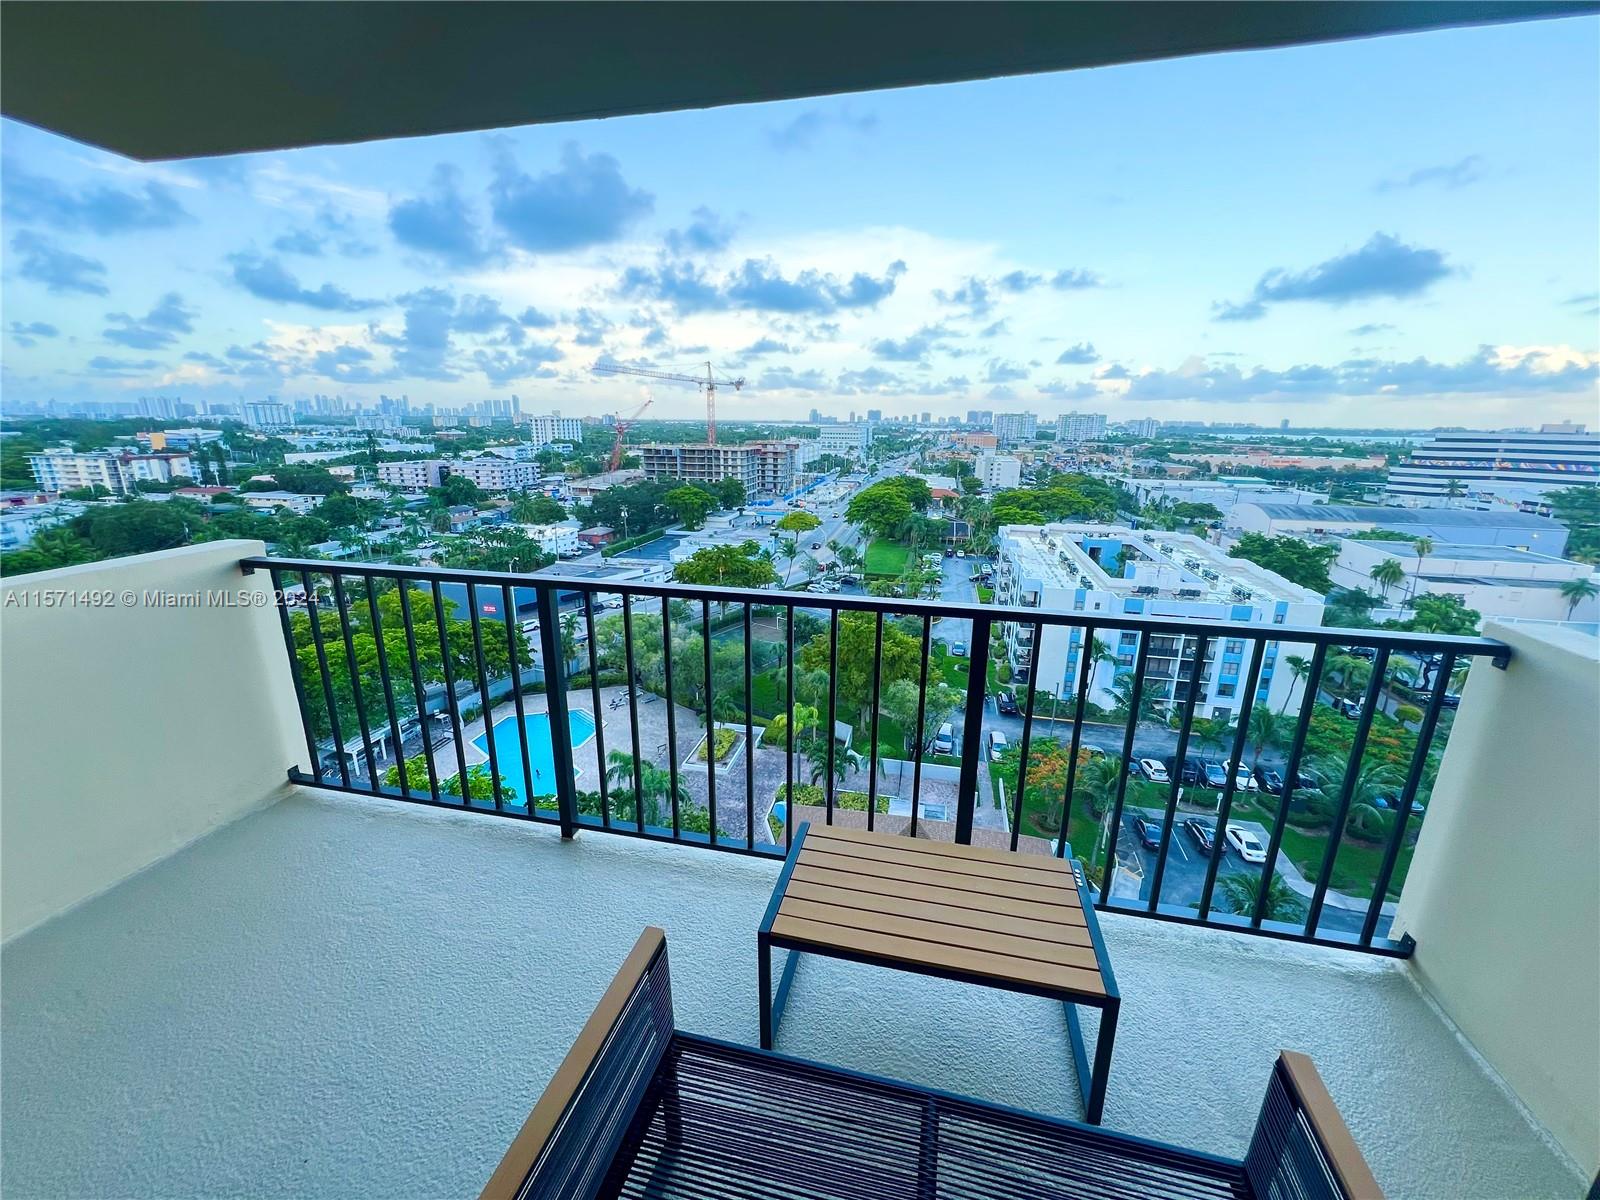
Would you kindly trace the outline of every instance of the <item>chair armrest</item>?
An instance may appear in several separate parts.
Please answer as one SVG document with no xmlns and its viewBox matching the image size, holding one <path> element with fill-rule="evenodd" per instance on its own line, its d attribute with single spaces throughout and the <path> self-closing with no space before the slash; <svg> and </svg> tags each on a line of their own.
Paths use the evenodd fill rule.
<svg viewBox="0 0 1600 1200">
<path fill-rule="evenodd" d="M 1286 1194 L 1310 1197 L 1336 1197 L 1342 1200 L 1384 1200 L 1382 1192 L 1311 1059 L 1303 1054 L 1281 1050 L 1244 1162 L 1254 1193 L 1259 1196 Z"/>
<path fill-rule="evenodd" d="M 511 1200 L 547 1196 L 590 1195 L 603 1178 L 639 1103 L 650 1084 L 674 1031 L 665 932 L 648 926 L 633 947 L 481 1193 L 482 1200 Z"/>
</svg>

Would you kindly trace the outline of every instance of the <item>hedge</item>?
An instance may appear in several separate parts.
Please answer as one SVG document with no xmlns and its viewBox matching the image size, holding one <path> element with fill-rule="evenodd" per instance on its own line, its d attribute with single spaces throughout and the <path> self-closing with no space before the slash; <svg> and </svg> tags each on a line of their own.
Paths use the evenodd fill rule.
<svg viewBox="0 0 1600 1200">
<path fill-rule="evenodd" d="M 827 803 L 825 790 L 818 785 L 800 784 L 794 787 L 795 804 L 826 808 Z M 858 791 L 836 790 L 834 796 L 834 808 L 865 812 L 867 808 L 868 794 Z M 889 811 L 889 798 L 879 795 L 876 802 L 875 811 L 881 814 Z M 786 783 L 778 788 L 774 796 L 775 802 L 785 802 L 789 789 Z"/>
<path fill-rule="evenodd" d="M 660 527 L 641 534 L 615 542 L 610 543 L 601 549 L 601 556 L 608 558 L 658 539 L 666 532 L 666 527 Z"/>
</svg>

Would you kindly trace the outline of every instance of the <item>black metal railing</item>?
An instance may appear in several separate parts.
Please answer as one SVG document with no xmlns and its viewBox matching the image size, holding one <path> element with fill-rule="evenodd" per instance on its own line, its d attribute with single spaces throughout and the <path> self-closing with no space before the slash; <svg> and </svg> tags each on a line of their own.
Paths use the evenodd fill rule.
<svg viewBox="0 0 1600 1200">
<path fill-rule="evenodd" d="M 1349 629 L 1056 612 L 1031 608 L 256 557 L 241 566 L 272 573 L 309 760 L 289 773 L 296 782 L 555 825 L 568 837 L 584 828 L 778 857 L 802 820 L 1080 858 L 1102 909 L 1396 955 L 1410 952 L 1388 930 L 1452 722 L 1462 668 L 1479 657 L 1504 666 L 1509 648 L 1486 639 Z M 1013 626 L 1028 633 L 1028 671 L 1013 668 L 1002 632 Z"/>
</svg>

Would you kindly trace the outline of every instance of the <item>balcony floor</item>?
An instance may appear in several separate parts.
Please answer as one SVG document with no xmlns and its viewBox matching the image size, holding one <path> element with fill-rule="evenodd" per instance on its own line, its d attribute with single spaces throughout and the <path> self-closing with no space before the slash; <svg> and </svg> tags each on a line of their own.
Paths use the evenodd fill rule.
<svg viewBox="0 0 1600 1200">
<path fill-rule="evenodd" d="M 775 863 L 589 833 L 564 845 L 551 829 L 304 791 L 232 825 L 5 948 L 3 962 L 4 1077 L 0 1118 L 0 1189 L 8 1196 L 475 1196 L 644 923 L 668 929 L 679 1023 L 688 1029 L 755 1042 L 755 932 L 777 872 Z M 1394 1197 L 1573 1197 L 1584 1182 L 1440 1019 L 1397 962 L 1123 917 L 1103 921 L 1124 1002 L 1106 1112 L 1107 1126 L 1227 1154 L 1242 1154 L 1278 1046 L 1313 1055 L 1380 1181 Z M 1061 1008 L 1044 1001 L 812 958 L 800 967 L 779 1044 L 786 1051 L 1054 1113 L 1078 1115 Z"/>
</svg>

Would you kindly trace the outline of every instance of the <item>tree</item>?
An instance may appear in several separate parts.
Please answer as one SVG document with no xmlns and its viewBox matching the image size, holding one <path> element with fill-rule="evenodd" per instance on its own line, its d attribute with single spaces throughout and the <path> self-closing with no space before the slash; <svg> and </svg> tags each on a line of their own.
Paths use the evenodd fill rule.
<svg viewBox="0 0 1600 1200">
<path fill-rule="evenodd" d="M 430 498 L 440 507 L 449 507 L 465 505 L 475 506 L 485 499 L 485 493 L 468 477 L 457 475 L 446 476 L 438 488 L 430 489 Z"/>
<path fill-rule="evenodd" d="M 775 523 L 775 528 L 786 533 L 798 535 L 807 533 L 819 527 L 823 522 L 815 514 L 802 510 L 797 510 L 787 514 Z"/>
<path fill-rule="evenodd" d="M 862 562 L 862 553 L 854 544 L 840 544 L 834 549 L 835 557 L 837 564 L 848 572 L 854 572 L 859 568 Z"/>
<path fill-rule="evenodd" d="M 86 541 L 68 528 L 59 527 L 40 530 L 34 537 L 29 546 L 0 556 L 0 573 L 7 576 L 24 574 L 95 561 L 102 557 L 101 553 Z"/>
<path fill-rule="evenodd" d="M 1115 698 L 1114 711 L 1120 720 L 1128 720 L 1135 677 L 1130 671 L 1113 680 L 1109 690 Z M 1161 720 L 1161 706 L 1167 702 L 1166 698 L 1156 695 L 1154 688 L 1146 686 L 1140 689 L 1139 704 L 1136 724 Z"/>
<path fill-rule="evenodd" d="M 698 551 L 674 567 L 673 579 L 678 582 L 707 586 L 734 588 L 763 588 L 778 582 L 778 576 L 770 561 L 763 557 L 759 545 L 752 540 L 735 545 L 716 545 Z"/>
<path fill-rule="evenodd" d="M 662 498 L 662 502 L 686 528 L 692 530 L 700 528 L 706 515 L 716 506 L 713 498 L 701 488 L 682 486 L 669 491 Z"/>
<path fill-rule="evenodd" d="M 837 661 L 829 662 L 829 635 L 820 632 L 803 646 L 799 654 L 800 665 L 807 671 L 831 675 L 838 697 L 837 706 L 840 710 L 853 714 L 857 728 L 863 728 L 869 716 L 875 637 L 875 620 L 866 613 L 846 613 L 839 616 Z M 920 677 L 922 662 L 920 641 L 886 622 L 883 631 L 882 656 L 879 677 L 880 689 L 886 690 L 897 680 L 914 680 Z"/>
<path fill-rule="evenodd" d="M 1382 628 L 1403 631 L 1435 633 L 1453 636 L 1468 636 L 1477 634 L 1481 616 L 1478 611 L 1466 608 L 1460 596 L 1449 594 L 1423 594 L 1415 597 L 1411 605 L 1411 616 L 1405 620 L 1384 621 Z"/>
<path fill-rule="evenodd" d="M 732 477 L 726 477 L 716 485 L 716 497 L 721 508 L 729 510 L 743 507 L 748 502 L 747 490 L 742 481 Z"/>
<path fill-rule="evenodd" d="M 1578 578 L 1560 584 L 1559 593 L 1568 606 L 1567 620 L 1571 621 L 1577 607 L 1584 602 L 1600 594 L 1600 586 L 1596 585 L 1591 575 Z"/>
<path fill-rule="evenodd" d="M 1254 531 L 1242 535 L 1228 551 L 1229 556 L 1254 562 L 1296 584 L 1323 595 L 1334 589 L 1329 570 L 1338 553 L 1338 546 L 1321 546 L 1287 535 L 1269 537 Z"/>
<path fill-rule="evenodd" d="M 1282 715 L 1272 712 L 1269 707 L 1261 706 L 1252 709 L 1247 728 L 1247 738 L 1253 749 L 1253 764 L 1258 766 L 1262 757 L 1269 751 L 1283 744 L 1285 732 L 1285 724 Z"/>
<path fill-rule="evenodd" d="M 858 492 L 846 507 L 846 519 L 871 535 L 888 538 L 895 537 L 910 520 L 914 511 L 910 502 L 900 490 L 887 487 L 888 480 Z"/>
<path fill-rule="evenodd" d="M 535 492 L 520 492 L 512 501 L 509 511 L 511 518 L 518 523 L 529 524 L 553 524 L 565 520 L 568 514 L 566 510 L 560 503 L 549 497 Z"/>
<path fill-rule="evenodd" d="M 1386 597 L 1392 588 L 1401 584 L 1405 578 L 1405 571 L 1397 558 L 1386 557 L 1370 569 L 1369 576 L 1379 587 L 1382 594 Z"/>
<path fill-rule="evenodd" d="M 187 500 L 177 498 L 163 502 L 139 500 L 120 505 L 94 508 L 70 522 L 71 530 L 85 540 L 102 556 L 113 557 L 151 552 L 184 545 L 204 521 L 203 513 L 199 506 Z"/>
<path fill-rule="evenodd" d="M 788 713 L 786 708 L 769 722 L 763 741 L 763 746 L 787 749 L 789 733 Z M 819 719 L 819 712 L 815 706 L 796 703 L 794 707 L 794 739 L 797 744 L 803 741 L 807 733 L 814 729 Z"/>
<path fill-rule="evenodd" d="M 365 529 L 382 513 L 382 506 L 374 501 L 357 499 L 346 493 L 331 493 L 314 509 L 316 516 L 335 529 Z"/>
<path fill-rule="evenodd" d="M 645 824 L 658 827 L 670 825 L 670 810 L 674 797 L 680 807 L 692 803 L 692 797 L 680 778 L 675 778 L 671 772 L 646 759 L 639 759 L 622 751 L 613 750 L 607 754 L 607 777 L 614 820 L 636 820 L 637 806 L 642 802 Z M 639 789 L 636 795 L 634 787 L 636 772 L 638 776 Z"/>
<path fill-rule="evenodd" d="M 832 765 L 835 784 L 842 784 L 851 770 L 859 770 L 866 762 L 861 754 L 849 747 L 837 747 Z M 828 777 L 827 747 L 823 744 L 810 746 L 807 756 L 809 764 L 809 782 L 815 786 L 821 786 Z"/>
<path fill-rule="evenodd" d="M 1261 877 L 1236 871 L 1218 877 L 1215 903 L 1217 908 L 1234 914 L 1247 915 L 1254 914 Z M 1291 889 L 1281 875 L 1274 872 L 1267 885 L 1264 919 L 1291 923 L 1304 919 L 1307 911 L 1305 900 Z"/>
<path fill-rule="evenodd" d="M 1555 518 L 1568 528 L 1567 555 L 1572 559 L 1593 564 L 1600 561 L 1600 488 L 1590 485 L 1564 488 L 1547 493 L 1546 497 Z"/>
<path fill-rule="evenodd" d="M 1280 708 L 1280 715 L 1285 712 L 1293 699 L 1296 685 L 1303 685 L 1309 674 L 1310 668 L 1310 660 L 1300 655 L 1286 655 L 1283 661 L 1292 674 L 1291 685 Z"/>
</svg>

